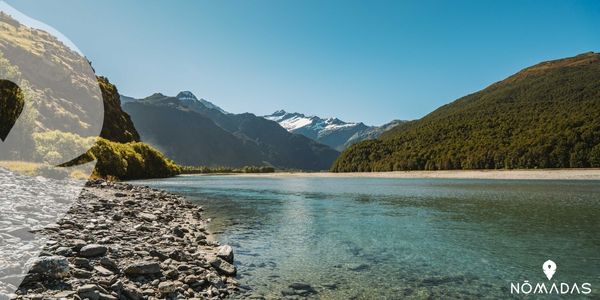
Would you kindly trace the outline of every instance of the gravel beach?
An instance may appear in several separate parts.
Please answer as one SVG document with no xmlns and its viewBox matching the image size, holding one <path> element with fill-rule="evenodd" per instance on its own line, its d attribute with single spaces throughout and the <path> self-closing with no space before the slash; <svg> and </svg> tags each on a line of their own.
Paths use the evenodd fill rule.
<svg viewBox="0 0 600 300">
<path fill-rule="evenodd" d="M 4 229 L 13 227 L 3 226 L 0 236 L 4 239 L 0 249 L 4 258 L 0 263 L 0 299 L 194 299 L 219 299 L 231 296 L 238 288 L 234 278 L 237 270 L 233 264 L 233 249 L 227 245 L 221 246 L 211 238 L 205 227 L 207 221 L 202 218 L 202 208 L 188 202 L 182 197 L 154 189 L 126 184 L 101 181 L 92 181 L 87 183 L 77 199 L 59 222 L 31 228 L 37 238 L 29 241 L 13 237 Z M 30 270 L 15 292 L 8 274 L 13 275 L 18 271 L 8 269 L 11 262 L 10 255 L 28 255 L 29 261 L 25 270 Z M 31 248 L 30 254 L 22 250 Z M 38 245 L 42 251 L 34 251 Z"/>
</svg>

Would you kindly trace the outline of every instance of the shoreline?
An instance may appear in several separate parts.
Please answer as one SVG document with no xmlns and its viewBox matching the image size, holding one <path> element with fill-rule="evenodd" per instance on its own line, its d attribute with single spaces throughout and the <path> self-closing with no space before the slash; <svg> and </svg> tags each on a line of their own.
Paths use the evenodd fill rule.
<svg viewBox="0 0 600 300">
<path fill-rule="evenodd" d="M 237 293 L 239 284 L 234 279 L 237 271 L 233 263 L 233 249 L 226 245 L 220 246 L 206 227 L 209 221 L 202 216 L 202 207 L 191 203 L 182 196 L 147 187 L 123 183 L 113 183 L 100 180 L 93 180 L 88 182 L 78 198 L 69 211 L 56 225 L 47 227 L 37 233 L 48 237 L 48 242 L 14 294 L 3 296 L 13 299 L 43 298 L 48 299 L 61 298 L 119 300 L 117 299 L 200 298 L 222 299 Z M 2 289 L 0 285 L 0 299 L 3 299 Z"/>
<path fill-rule="evenodd" d="M 231 176 L 258 177 L 310 177 L 333 178 L 386 178 L 409 179 L 475 179 L 508 180 L 600 180 L 600 169 L 594 168 L 580 169 L 529 169 L 507 170 L 450 170 L 428 171 L 403 171 L 381 172 L 366 172 L 344 173 L 320 172 L 286 172 L 264 173 L 226 173 L 196 174 L 184 174 L 178 176 L 222 176 L 226 175 Z"/>
</svg>

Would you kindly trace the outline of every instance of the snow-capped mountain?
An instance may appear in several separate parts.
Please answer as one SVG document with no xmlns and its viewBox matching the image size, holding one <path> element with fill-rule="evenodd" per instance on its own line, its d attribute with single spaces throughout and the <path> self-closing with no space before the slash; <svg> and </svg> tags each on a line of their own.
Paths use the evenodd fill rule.
<svg viewBox="0 0 600 300">
<path fill-rule="evenodd" d="M 361 122 L 356 123 L 352 122 L 345 122 L 336 118 L 328 118 L 324 119 L 317 116 L 309 116 L 299 113 L 289 113 L 283 110 L 279 110 L 270 115 L 262 116 L 266 119 L 274 121 L 278 123 L 290 132 L 301 134 L 340 151 L 344 150 L 348 146 L 361 140 L 377 138 L 385 129 L 374 126 L 368 126 Z"/>
<path fill-rule="evenodd" d="M 266 119 L 278 122 L 283 127 L 289 131 L 294 132 L 301 130 L 305 130 L 308 135 L 312 135 L 311 138 L 318 138 L 331 132 L 343 129 L 353 128 L 357 126 L 361 127 L 365 125 L 361 123 L 348 123 L 335 118 L 331 118 L 323 119 L 316 116 L 305 116 L 304 114 L 296 113 L 288 113 L 283 110 L 279 110 L 268 116 L 264 116 Z"/>
</svg>

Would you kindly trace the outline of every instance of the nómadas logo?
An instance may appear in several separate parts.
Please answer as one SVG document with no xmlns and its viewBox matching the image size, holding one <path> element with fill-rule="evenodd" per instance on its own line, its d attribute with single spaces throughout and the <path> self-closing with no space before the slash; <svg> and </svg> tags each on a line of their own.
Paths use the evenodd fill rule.
<svg viewBox="0 0 600 300">
<path fill-rule="evenodd" d="M 528 280 L 526 280 L 521 283 L 511 283 L 511 294 L 522 294 L 526 295 L 533 294 L 554 294 L 558 295 L 573 294 L 582 294 L 586 295 L 591 293 L 592 288 L 590 283 L 567 283 L 563 282 L 555 283 L 557 282 L 549 283 L 532 283 Z M 555 262 L 551 260 L 547 260 L 542 266 L 542 269 L 548 280 L 551 280 L 554 275 L 557 271 L 557 266 Z"/>
</svg>

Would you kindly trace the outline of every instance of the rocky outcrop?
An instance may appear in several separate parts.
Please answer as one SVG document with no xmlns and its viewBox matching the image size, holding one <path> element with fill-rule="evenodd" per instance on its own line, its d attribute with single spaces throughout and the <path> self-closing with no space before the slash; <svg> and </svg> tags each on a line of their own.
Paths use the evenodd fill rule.
<svg viewBox="0 0 600 300">
<path fill-rule="evenodd" d="M 100 136 L 109 140 L 122 143 L 137 141 L 140 141 L 140 137 L 129 115 L 122 110 L 120 96 L 115 85 L 111 84 L 106 77 L 99 76 L 98 81 L 102 94 L 104 106 L 104 122 Z"/>
<path fill-rule="evenodd" d="M 95 181 L 88 183 L 77 202 L 57 226 L 47 227 L 42 231 L 50 237 L 46 247 L 15 294 L 9 296 L 15 299 L 51 299 L 58 298 L 81 299 L 156 299 L 223 298 L 234 294 L 237 289 L 237 282 L 231 277 L 237 272 L 233 262 L 233 249 L 228 246 L 219 247 L 218 243 L 211 240 L 210 235 L 205 228 L 206 222 L 201 218 L 202 209 L 179 196 L 144 187 Z"/>
</svg>

